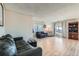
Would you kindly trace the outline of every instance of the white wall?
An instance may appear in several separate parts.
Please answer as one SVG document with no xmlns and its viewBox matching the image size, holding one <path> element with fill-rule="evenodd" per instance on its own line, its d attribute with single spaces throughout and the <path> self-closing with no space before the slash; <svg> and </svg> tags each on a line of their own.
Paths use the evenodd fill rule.
<svg viewBox="0 0 79 59">
<path fill-rule="evenodd" d="M 0 26 L 0 37 L 5 34 L 5 24 L 3 24 L 4 26 Z M 0 21 L 2 19 L 2 7 L 0 6 Z M 3 21 L 6 21 L 3 19 Z M 6 23 L 4 22 L 4 23 Z"/>
<path fill-rule="evenodd" d="M 72 19 L 72 18 L 79 18 L 79 4 L 75 4 L 75 5 L 70 5 L 71 6 L 63 7 L 62 9 L 56 11 L 56 12 L 53 12 L 53 10 L 52 11 L 48 11 L 52 13 L 45 17 L 34 17 L 33 19 L 32 16 L 27 16 L 27 15 L 22 14 L 18 12 L 15 12 L 18 11 L 18 9 L 15 10 L 14 12 L 13 10 L 11 11 L 11 10 L 6 10 L 6 16 L 5 17 L 6 19 L 5 19 L 6 20 L 6 24 L 5 25 L 6 25 L 6 33 L 11 33 L 15 37 L 15 36 L 23 36 L 26 37 L 26 36 L 29 37 L 29 35 L 24 32 L 29 32 L 29 34 L 31 34 L 31 29 L 32 29 L 32 20 L 34 21 L 35 20 L 35 21 L 41 21 L 41 22 L 43 21 L 43 22 L 45 22 L 45 24 L 51 24 L 52 25 L 52 22 L 54 22 L 54 21 L 68 20 L 68 19 Z M 64 31 L 64 33 L 63 32 L 64 36 L 67 36 L 67 29 Z M 29 25 L 29 27 L 28 26 L 25 26 L 26 24 Z M 22 22 L 24 23 L 22 24 Z M 20 26 L 19 28 L 18 26 Z M 21 29 L 21 30 L 18 29 Z M 19 22 L 19 21 L 21 21 Z M 67 23 L 66 24 L 67 25 Z M 26 29 L 26 28 L 28 28 Z M 21 30 L 23 30 L 21 31 Z M 21 11 L 22 12 L 22 11 Z M 29 13 L 29 12 L 28 12 Z M 78 20 L 78 19 L 77 20 Z M 23 21 L 22 20 L 23 20 Z M 19 23 L 19 24 L 18 24 Z M 31 28 L 31 29 L 30 28 Z M 22 32 L 23 31 L 23 32 Z"/>
<path fill-rule="evenodd" d="M 62 7 L 64 8 L 58 10 L 54 12 L 53 13 L 53 9 L 52 11 L 48 11 L 52 13 L 50 15 L 49 13 L 46 17 L 42 18 L 48 22 L 52 22 L 64 20 L 75 18 L 79 18 L 79 4 L 74 4 L 76 5 L 71 5 L 66 7 Z M 49 21 L 50 20 L 52 21 Z"/>
<path fill-rule="evenodd" d="M 5 32 L 10 34 L 14 37 L 20 37 L 21 36 L 25 38 L 23 39 L 27 41 L 28 38 L 32 37 L 32 26 L 33 22 L 32 24 L 33 20 L 32 22 L 32 16 L 28 16 L 17 12 L 6 9 L 5 12 Z"/>
<path fill-rule="evenodd" d="M 51 14 L 48 14 L 46 17 L 42 17 L 42 20 L 46 22 L 46 23 L 50 23 L 51 25 L 51 21 L 53 24 L 54 22 L 63 21 L 63 27 L 64 31 L 63 29 L 63 35 L 64 37 L 68 37 L 68 22 L 70 22 L 79 21 L 79 4 L 73 4 L 75 5 L 66 6 L 68 7 L 63 7 L 63 8 L 58 10 L 54 12 L 52 11 L 54 10 L 50 11 L 48 9 L 49 13 L 51 12 Z M 54 29 L 53 26 L 52 28 Z"/>
<path fill-rule="evenodd" d="M 5 34 L 5 30 L 4 27 L 0 27 L 0 37 Z"/>
</svg>

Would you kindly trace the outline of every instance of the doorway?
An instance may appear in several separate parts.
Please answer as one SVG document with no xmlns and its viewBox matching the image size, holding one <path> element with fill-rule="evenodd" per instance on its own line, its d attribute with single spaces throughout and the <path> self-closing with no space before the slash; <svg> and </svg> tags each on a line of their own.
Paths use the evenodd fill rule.
<svg viewBox="0 0 79 59">
<path fill-rule="evenodd" d="M 55 22 L 54 27 L 54 32 L 55 36 L 62 37 L 63 37 L 63 23 L 61 22 Z"/>
</svg>

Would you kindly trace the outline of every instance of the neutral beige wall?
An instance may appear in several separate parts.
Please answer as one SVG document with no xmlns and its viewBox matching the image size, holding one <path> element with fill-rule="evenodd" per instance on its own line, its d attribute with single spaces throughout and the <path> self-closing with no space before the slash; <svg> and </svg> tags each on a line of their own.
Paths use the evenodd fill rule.
<svg viewBox="0 0 79 59">
<path fill-rule="evenodd" d="M 32 16 L 29 16 L 16 12 L 6 9 L 5 12 L 5 32 L 10 34 L 14 37 L 18 37 L 23 36 L 24 38 L 24 40 L 26 40 L 31 37 L 32 37 Z"/>
<path fill-rule="evenodd" d="M 63 32 L 63 36 L 68 38 L 68 23 L 71 22 L 79 21 L 79 4 L 75 4 L 77 5 L 73 5 L 65 7 L 53 13 L 51 12 L 53 11 L 49 11 L 52 13 L 46 17 L 43 18 L 43 20 L 47 20 L 46 21 L 51 23 L 52 21 L 52 23 L 60 21 L 63 21 L 63 30 L 64 28 Z M 53 29 L 54 29 L 54 28 L 53 27 Z"/>
<path fill-rule="evenodd" d="M 73 4 L 75 5 L 66 6 L 68 7 L 63 7 L 63 8 L 58 10 L 55 12 L 52 11 L 54 10 L 50 11 L 48 9 L 49 13 L 51 12 L 51 14 L 46 14 L 48 15 L 45 17 L 41 17 L 39 18 L 40 17 L 36 18 L 37 21 L 37 19 L 41 21 L 43 21 L 47 24 L 50 24 L 55 22 L 58 21 L 63 21 L 63 27 L 64 31 L 63 29 L 63 35 L 64 37 L 68 37 L 68 22 L 79 21 L 79 4 Z M 53 30 L 54 30 L 53 23 L 52 25 Z M 77 18 L 78 19 L 73 19 L 73 18 Z M 71 19 L 73 20 L 70 20 Z"/>
<path fill-rule="evenodd" d="M 78 5 L 68 6 L 68 7 L 63 8 L 57 11 L 57 12 L 52 13 L 52 11 L 50 11 L 52 14 L 47 16 L 47 17 L 35 17 L 33 18 L 31 16 L 26 16 L 26 15 L 21 14 L 19 12 L 17 13 L 18 12 L 10 11 L 10 10 L 6 10 L 6 17 L 5 17 L 6 19 L 5 20 L 6 20 L 6 24 L 5 25 L 6 26 L 6 33 L 12 33 L 13 36 L 15 37 L 15 36 L 21 36 L 24 35 L 25 38 L 27 36 L 28 37 L 30 36 L 28 34 L 25 34 L 25 32 L 29 32 L 29 34 L 31 34 L 32 24 L 31 23 L 32 23 L 32 20 L 36 20 L 37 21 L 38 20 L 38 21 L 42 21 L 45 22 L 47 24 L 51 23 L 52 26 L 52 22 L 54 22 L 54 21 L 61 21 L 62 20 L 72 19 L 72 18 L 79 18 L 79 4 Z M 67 36 L 68 35 L 68 28 L 67 27 L 65 27 L 65 23 L 63 23 L 64 26 L 63 26 L 64 28 L 62 28 L 67 30 L 64 30 L 64 32 L 63 32 L 64 36 Z M 26 24 L 29 25 L 29 29 L 28 26 L 25 26 Z M 23 24 L 22 24 L 22 20 L 24 20 Z M 68 24 L 68 22 L 66 22 L 66 26 Z M 76 20 L 73 20 L 73 21 L 76 21 Z M 18 23 L 21 23 L 21 24 L 18 24 Z M 18 25 L 20 26 L 18 27 Z M 23 32 L 21 30 L 23 30 Z M 20 21 L 20 22 L 17 21 Z M 21 29 L 21 30 L 18 29 Z M 26 22 L 28 22 L 26 23 Z M 9 24 L 11 24 L 9 25 Z M 25 28 L 23 29 L 23 28 Z M 19 35 L 19 34 L 21 34 Z M 16 11 L 16 10 L 15 10 Z M 18 11 L 18 10 L 17 10 Z M 29 19 L 29 20 L 28 20 Z M 77 19 L 78 20 L 78 19 Z M 13 26 L 13 27 L 12 27 Z M 31 29 L 30 29 L 31 28 Z M 24 34 L 25 34 L 25 35 Z M 26 36 L 25 35 L 26 35 Z"/>
<path fill-rule="evenodd" d="M 0 37 L 5 34 L 5 24 L 5 18 L 3 19 L 4 23 L 3 25 L 4 25 L 4 26 L 1 26 L 0 27 Z M 0 13 L 3 13 L 1 11 L 0 9 Z M 5 13 L 5 12 L 4 11 L 4 13 Z M 0 16 L 1 17 L 1 14 Z M 4 17 L 5 17 L 5 16 L 4 15 Z M 0 18 L 0 19 L 1 19 L 2 18 Z"/>
<path fill-rule="evenodd" d="M 5 30 L 4 27 L 0 27 L 0 37 L 5 34 Z"/>
<path fill-rule="evenodd" d="M 62 21 L 62 25 L 63 31 L 63 37 L 65 37 L 66 39 L 67 35 L 67 30 L 69 30 L 65 28 L 67 28 L 66 21 Z"/>
</svg>

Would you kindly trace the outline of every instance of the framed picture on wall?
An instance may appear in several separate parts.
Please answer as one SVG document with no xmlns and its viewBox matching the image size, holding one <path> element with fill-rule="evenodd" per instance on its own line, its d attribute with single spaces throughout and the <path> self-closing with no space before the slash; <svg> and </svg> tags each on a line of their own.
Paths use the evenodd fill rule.
<svg viewBox="0 0 79 59">
<path fill-rule="evenodd" d="M 3 10 L 3 6 L 0 2 L 0 26 L 3 26 L 4 24 L 4 18 L 3 13 L 4 15 Z"/>
</svg>

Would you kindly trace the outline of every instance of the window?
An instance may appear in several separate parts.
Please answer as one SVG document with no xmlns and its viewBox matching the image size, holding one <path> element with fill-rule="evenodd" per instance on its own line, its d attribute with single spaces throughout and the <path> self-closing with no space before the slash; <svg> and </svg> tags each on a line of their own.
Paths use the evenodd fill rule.
<svg viewBox="0 0 79 59">
<path fill-rule="evenodd" d="M 62 31 L 62 27 L 60 26 L 56 26 L 56 29 L 55 27 L 56 32 L 57 32 L 61 33 Z"/>
</svg>

